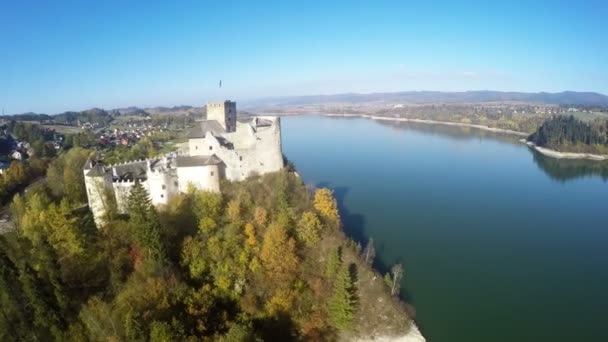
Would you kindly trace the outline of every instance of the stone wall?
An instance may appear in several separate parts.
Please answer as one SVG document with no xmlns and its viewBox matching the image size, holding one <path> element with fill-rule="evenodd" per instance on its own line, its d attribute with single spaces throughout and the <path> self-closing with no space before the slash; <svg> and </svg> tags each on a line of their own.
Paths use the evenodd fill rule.
<svg viewBox="0 0 608 342">
<path fill-rule="evenodd" d="M 228 101 L 223 102 L 211 103 L 207 103 L 207 120 L 215 120 L 222 125 L 227 132 L 234 132 L 236 129 L 236 102 Z"/>
<path fill-rule="evenodd" d="M 223 138 L 232 143 L 232 149 L 221 145 L 217 138 L 208 132 L 204 138 L 190 139 L 189 148 L 190 155 L 207 155 L 216 154 L 225 164 L 225 176 L 228 180 L 235 181 L 243 180 L 253 174 L 262 174 L 279 171 L 284 167 L 282 154 L 280 121 L 279 117 L 259 117 L 273 123 L 269 126 L 261 127 L 256 130 L 248 123 L 238 123 L 236 132 L 222 134 Z"/>
<path fill-rule="evenodd" d="M 108 205 L 107 203 L 106 192 L 112 189 L 112 180 L 110 175 L 87 177 L 86 174 L 89 170 L 83 170 L 85 177 L 84 177 L 89 207 L 96 223 L 101 224 L 104 222 L 102 218 Z"/>
<path fill-rule="evenodd" d="M 215 192 L 220 192 L 220 179 L 221 177 L 219 165 L 207 165 L 205 166 L 179 167 L 177 169 L 177 177 L 179 180 L 179 192 L 187 192 L 190 185 L 194 186 L 196 189 Z"/>
</svg>

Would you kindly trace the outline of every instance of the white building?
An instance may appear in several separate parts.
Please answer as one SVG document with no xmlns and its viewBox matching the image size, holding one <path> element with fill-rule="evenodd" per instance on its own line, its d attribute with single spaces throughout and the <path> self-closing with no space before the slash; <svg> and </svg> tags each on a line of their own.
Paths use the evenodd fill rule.
<svg viewBox="0 0 608 342">
<path fill-rule="evenodd" d="M 19 151 L 14 151 L 13 153 L 12 151 L 11 157 L 16 160 L 22 160 L 23 158 L 23 153 Z"/>
<path fill-rule="evenodd" d="M 157 206 L 166 204 L 171 197 L 180 192 L 186 192 L 190 185 L 202 190 L 220 192 L 220 180 L 225 178 L 231 181 L 241 181 L 252 175 L 280 171 L 284 166 L 281 145 L 280 119 L 276 117 L 252 117 L 236 120 L 236 102 L 226 101 L 222 103 L 208 103 L 207 108 L 207 119 L 196 123 L 195 127 L 188 132 L 188 144 L 184 151 L 173 153 L 157 158 L 135 161 L 114 165 L 103 165 L 100 161 L 87 160 L 83 169 L 89 205 L 98 225 L 107 205 L 104 200 L 109 195 L 114 196 L 119 212 L 126 212 L 129 193 L 136 181 L 141 183 L 149 192 L 152 203 Z"/>
</svg>

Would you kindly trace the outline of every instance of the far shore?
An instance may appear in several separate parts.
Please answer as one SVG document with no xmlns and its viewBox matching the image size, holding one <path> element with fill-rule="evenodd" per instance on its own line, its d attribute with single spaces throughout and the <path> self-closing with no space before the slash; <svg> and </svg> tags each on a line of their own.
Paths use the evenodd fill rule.
<svg viewBox="0 0 608 342">
<path fill-rule="evenodd" d="M 374 120 L 394 121 L 405 122 L 411 122 L 429 124 L 436 124 L 450 126 L 467 127 L 479 129 L 497 133 L 509 134 L 511 135 L 522 136 L 526 138 L 518 141 L 526 144 L 540 153 L 553 158 L 562 159 L 586 159 L 596 161 L 601 161 L 608 160 L 608 155 L 604 155 L 585 153 L 562 152 L 538 146 L 532 142 L 527 140 L 528 133 L 510 130 L 495 128 L 483 125 L 431 120 L 422 119 L 398 118 L 379 116 L 364 114 L 322 114 L 320 115 L 331 117 L 349 117 L 368 118 Z"/>
</svg>

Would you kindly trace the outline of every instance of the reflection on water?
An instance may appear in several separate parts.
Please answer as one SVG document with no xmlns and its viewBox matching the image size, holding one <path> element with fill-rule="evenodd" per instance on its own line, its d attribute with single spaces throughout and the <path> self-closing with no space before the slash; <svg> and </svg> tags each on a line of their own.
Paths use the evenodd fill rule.
<svg viewBox="0 0 608 342">
<path fill-rule="evenodd" d="M 438 124 L 432 124 L 412 122 L 392 121 L 383 121 L 377 120 L 376 122 L 381 125 L 391 127 L 396 129 L 413 130 L 428 135 L 432 135 L 452 138 L 456 140 L 474 140 L 484 138 L 490 138 L 504 142 L 515 143 L 519 143 L 518 141 L 521 137 L 493 132 L 471 127 L 453 126 Z"/>
<path fill-rule="evenodd" d="M 608 341 L 608 331 L 605 327 L 604 312 L 608 304 L 605 287 L 608 282 L 607 252 L 608 232 L 605 228 L 608 217 L 605 205 L 608 201 L 605 165 L 582 160 L 557 160 L 540 155 L 514 137 L 471 128 L 399 122 L 381 122 L 364 119 L 333 119 L 315 116 L 289 117 L 282 122 L 284 153 L 297 165 L 304 182 L 332 188 L 340 203 L 340 211 L 347 234 L 363 244 L 373 236 L 377 254 L 375 265 L 384 272 L 397 262 L 404 264 L 406 276 L 402 284 L 402 297 L 416 305 L 416 317 L 428 341 L 473 342 Z"/>
<path fill-rule="evenodd" d="M 600 176 L 604 181 L 608 181 L 608 161 L 599 162 L 590 160 L 578 159 L 557 159 L 546 156 L 532 149 L 529 150 L 533 155 L 533 160 L 537 166 L 553 179 L 562 182 L 584 177 L 595 176 Z"/>
<path fill-rule="evenodd" d="M 608 181 L 608 161 L 601 162 L 584 159 L 559 159 L 546 156 L 529 147 L 529 150 L 537 167 L 544 172 L 552 179 L 563 183 L 572 180 L 584 177 L 597 176 L 601 177 L 604 181 Z M 483 130 L 477 128 L 408 122 L 388 121 L 376 121 L 378 124 L 396 129 L 405 130 L 413 130 L 428 135 L 434 135 L 451 138 L 457 140 L 470 140 L 488 138 L 514 144 L 521 145 L 520 137 Z"/>
</svg>

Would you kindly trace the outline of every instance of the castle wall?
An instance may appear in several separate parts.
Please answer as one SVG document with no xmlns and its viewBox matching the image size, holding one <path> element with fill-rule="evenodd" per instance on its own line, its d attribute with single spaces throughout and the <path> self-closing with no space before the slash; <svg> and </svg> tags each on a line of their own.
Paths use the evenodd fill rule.
<svg viewBox="0 0 608 342">
<path fill-rule="evenodd" d="M 256 117 L 252 123 L 236 122 L 236 103 L 227 101 L 223 103 L 209 104 L 207 110 L 209 120 L 215 120 L 225 127 L 226 132 L 217 137 L 208 132 L 204 138 L 194 138 L 189 140 L 184 149 L 191 156 L 209 156 L 215 154 L 223 163 L 216 165 L 175 166 L 172 159 L 167 156 L 161 160 L 136 161 L 142 165 L 118 165 L 108 169 L 99 169 L 95 171 L 96 176 L 86 176 L 92 165 L 85 165 L 85 182 L 89 204 L 98 225 L 103 223 L 101 219 L 107 207 L 104 202 L 105 188 L 113 191 L 119 213 L 128 213 L 128 200 L 134 181 L 130 180 L 111 180 L 121 178 L 123 174 L 136 173 L 141 176 L 145 169 L 145 181 L 141 182 L 150 195 L 151 202 L 156 206 L 167 204 L 171 197 L 181 192 L 187 192 L 190 184 L 200 190 L 220 192 L 220 179 L 227 179 L 231 181 L 241 181 L 252 175 L 279 171 L 284 167 L 281 143 L 281 134 L 280 119 L 276 117 Z"/>
<path fill-rule="evenodd" d="M 123 213 L 128 213 L 128 202 L 132 187 L 135 185 L 135 181 L 129 180 L 122 180 L 120 181 L 113 181 L 112 185 L 116 201 L 117 207 L 118 212 Z M 149 192 L 149 186 L 147 181 L 140 181 L 141 185 Z"/>
<path fill-rule="evenodd" d="M 280 124 L 280 118 L 264 118 L 273 122 L 270 127 L 264 127 L 255 132 L 253 128 L 247 123 L 238 123 L 236 132 L 224 134 L 221 136 L 233 144 L 234 150 L 221 145 L 213 135 L 208 133 L 204 138 L 190 139 L 189 143 L 190 147 L 190 155 L 206 155 L 215 154 L 226 164 L 225 176 L 228 180 L 235 181 L 243 180 L 253 174 L 261 174 L 278 171 L 283 168 L 283 160 L 281 143 Z"/>
<path fill-rule="evenodd" d="M 95 222 L 104 223 L 102 218 L 108 205 L 107 203 L 106 192 L 112 189 L 112 180 L 110 175 L 91 177 L 87 177 L 86 174 L 89 170 L 84 170 L 85 178 L 85 185 L 87 192 L 87 197 L 90 209 L 93 215 Z"/>
<path fill-rule="evenodd" d="M 187 192 L 190 185 L 194 186 L 196 189 L 214 192 L 220 192 L 220 179 L 221 177 L 219 165 L 207 165 L 205 166 L 179 167 L 177 169 L 177 177 L 179 180 L 179 192 Z"/>
<path fill-rule="evenodd" d="M 175 170 L 149 171 L 147 173 L 148 192 L 149 191 L 152 204 L 157 205 L 166 205 L 171 197 L 172 197 L 179 192 L 179 187 L 178 176 Z"/>
</svg>

